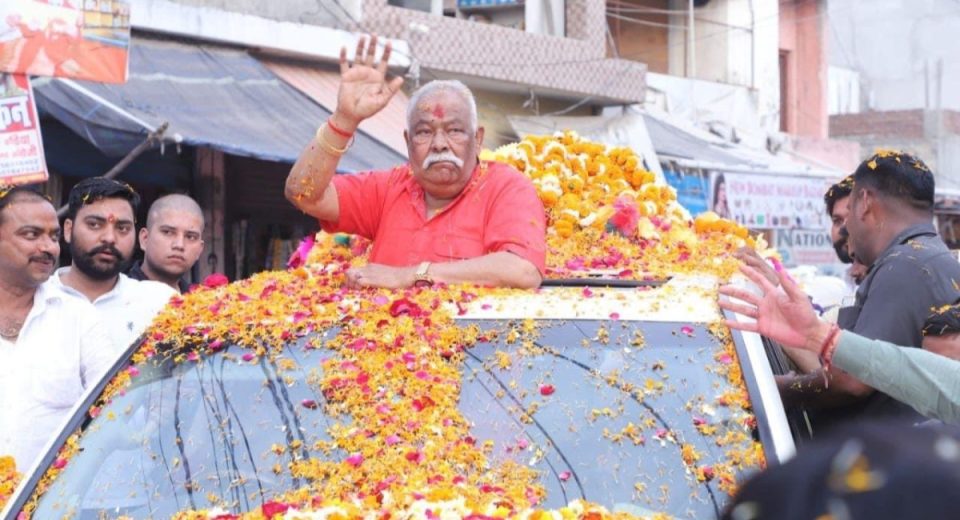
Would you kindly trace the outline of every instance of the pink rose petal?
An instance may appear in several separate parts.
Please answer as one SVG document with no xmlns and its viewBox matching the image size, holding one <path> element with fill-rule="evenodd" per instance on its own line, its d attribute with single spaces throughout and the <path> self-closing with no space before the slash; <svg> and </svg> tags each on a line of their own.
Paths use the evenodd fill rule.
<svg viewBox="0 0 960 520">
<path fill-rule="evenodd" d="M 354 453 L 347 457 L 345 460 L 346 463 L 354 467 L 357 467 L 363 463 L 364 459 L 363 455 L 359 453 Z"/>
</svg>

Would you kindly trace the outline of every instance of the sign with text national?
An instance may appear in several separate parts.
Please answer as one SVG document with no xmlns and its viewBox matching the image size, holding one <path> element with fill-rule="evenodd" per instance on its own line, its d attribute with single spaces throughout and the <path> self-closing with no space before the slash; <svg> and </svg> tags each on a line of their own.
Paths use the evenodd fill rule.
<svg viewBox="0 0 960 520">
<path fill-rule="evenodd" d="M 784 263 L 789 266 L 800 265 L 816 265 L 835 264 L 839 262 L 832 244 L 831 238 L 828 230 L 820 230 L 782 229 L 777 231 L 775 243 L 777 250 L 781 253 Z"/>
<path fill-rule="evenodd" d="M 31 86 L 28 76 L 0 74 L 0 185 L 11 185 L 45 181 L 48 177 L 38 119 Z"/>
<path fill-rule="evenodd" d="M 0 72 L 45 76 L 64 77 L 110 83 L 123 83 L 127 80 L 130 33 L 130 0 L 1 0 L 0 5 Z"/>
<path fill-rule="evenodd" d="M 831 182 L 823 178 L 748 174 L 724 172 L 713 172 L 711 178 L 712 209 L 725 216 L 751 229 L 804 229 L 825 230 L 830 224 L 825 212 L 823 197 Z"/>
</svg>

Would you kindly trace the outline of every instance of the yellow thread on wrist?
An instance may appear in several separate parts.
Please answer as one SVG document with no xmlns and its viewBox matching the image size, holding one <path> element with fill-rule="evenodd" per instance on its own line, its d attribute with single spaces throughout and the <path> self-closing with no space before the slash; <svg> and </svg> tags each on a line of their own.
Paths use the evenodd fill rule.
<svg viewBox="0 0 960 520">
<path fill-rule="evenodd" d="M 355 135 L 351 137 L 343 148 L 337 148 L 328 141 L 323 131 L 325 127 L 328 127 L 326 122 L 317 129 L 315 136 L 317 141 L 325 151 L 337 157 L 342 156 L 352 145 L 355 139 Z"/>
</svg>

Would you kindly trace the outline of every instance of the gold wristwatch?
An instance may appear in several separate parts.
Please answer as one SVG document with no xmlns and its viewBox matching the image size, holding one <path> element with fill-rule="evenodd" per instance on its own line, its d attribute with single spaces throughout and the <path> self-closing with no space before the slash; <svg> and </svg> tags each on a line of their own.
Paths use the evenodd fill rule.
<svg viewBox="0 0 960 520">
<path fill-rule="evenodd" d="M 429 276 L 428 272 L 431 265 L 430 261 L 423 261 L 418 267 L 415 274 L 414 287 L 431 287 L 435 284 L 433 278 Z"/>
</svg>

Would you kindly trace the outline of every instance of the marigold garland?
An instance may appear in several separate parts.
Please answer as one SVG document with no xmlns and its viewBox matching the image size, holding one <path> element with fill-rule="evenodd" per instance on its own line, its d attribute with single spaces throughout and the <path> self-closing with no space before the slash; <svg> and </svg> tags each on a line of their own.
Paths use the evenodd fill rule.
<svg viewBox="0 0 960 520">
<path fill-rule="evenodd" d="M 537 188 L 548 214 L 547 250 L 548 277 L 565 277 L 580 271 L 604 270 L 626 279 L 662 278 L 684 273 L 712 274 L 727 278 L 736 271 L 738 263 L 732 256 L 733 251 L 745 246 L 762 250 L 766 256 L 772 255 L 762 240 L 751 238 L 746 228 L 709 212 L 695 219 L 677 202 L 675 190 L 643 167 L 642 162 L 631 149 L 620 147 L 610 147 L 581 138 L 575 132 L 567 131 L 550 136 L 529 136 L 519 142 L 482 154 L 480 158 L 507 163 L 529 177 Z"/>
<path fill-rule="evenodd" d="M 212 282 L 183 297 L 178 297 L 158 316 L 133 360 L 136 365 L 173 354 L 176 363 L 204 363 L 203 355 L 233 344 L 248 349 L 244 362 L 281 354 L 277 346 L 310 334 L 340 327 L 337 336 L 313 347 L 332 351 L 315 382 L 327 402 L 302 402 L 304 409 L 320 408 L 336 423 L 329 430 L 331 442 L 311 447 L 328 455 L 322 459 L 290 457 L 295 445 L 273 447 L 274 471 L 306 478 L 311 484 L 279 495 L 253 511 L 238 515 L 227 512 L 227 503 L 209 510 L 181 512 L 176 518 L 374 518 L 628 518 L 580 500 L 553 512 L 537 509 L 545 493 L 535 470 L 509 462 L 490 465 L 492 443 L 471 438 L 468 421 L 457 411 L 463 350 L 498 333 L 513 350 L 496 354 L 493 370 L 506 370 L 522 356 L 535 353 L 539 327 L 533 319 L 496 333 L 457 324 L 454 320 L 474 298 L 514 294 L 512 290 L 439 286 L 428 290 L 347 290 L 342 284 L 345 269 L 364 262 L 367 240 L 318 233 L 313 244 L 298 250 L 288 271 L 263 273 L 230 285 Z M 551 137 L 532 137 L 496 151 L 492 156 L 516 167 L 532 178 L 548 210 L 548 276 L 567 276 L 583 270 L 605 269 L 629 280 L 692 273 L 727 276 L 737 268 L 731 253 L 740 246 L 761 247 L 742 227 L 709 213 L 694 220 L 677 203 L 674 191 L 643 169 L 636 155 L 626 148 L 608 148 L 568 132 Z M 648 440 L 675 445 L 689 477 L 698 482 L 714 480 L 729 494 L 736 490 L 736 472 L 765 464 L 761 446 L 749 438 L 755 424 L 729 333 L 721 322 L 710 328 L 720 343 L 713 369 L 734 387 L 710 401 L 702 397 L 687 404 L 697 431 L 727 449 L 722 460 L 710 460 L 674 432 L 658 429 L 649 417 L 603 433 L 610 442 L 644 444 Z M 600 380 L 640 399 L 667 391 L 663 381 L 653 375 L 636 388 L 614 375 L 596 376 Z M 77 452 L 79 435 L 74 433 L 37 489 L 42 494 Z M 134 368 L 115 376 L 90 414 L 94 417 L 139 374 Z M 735 412 L 733 424 L 716 425 L 700 414 L 714 406 L 728 407 Z M 616 416 L 616 409 L 594 409 L 593 418 Z M 546 382 L 535 389 L 546 399 L 556 388 Z M 537 411 L 536 403 L 521 412 L 521 421 L 528 421 Z M 37 493 L 23 510 L 27 519 L 36 508 Z M 571 289 L 569 298 L 589 298 L 588 290 Z M 603 344 L 610 340 L 603 326 L 596 339 Z M 638 334 L 630 345 L 642 349 L 644 340 Z M 636 483 L 637 493 L 646 493 L 646 483 Z M 681 334 L 693 335 L 692 327 L 681 327 Z"/>
<path fill-rule="evenodd" d="M 0 456 L 0 509 L 1 511 L 18 485 L 22 475 L 17 472 L 16 464 L 13 458 L 9 456 Z"/>
</svg>

